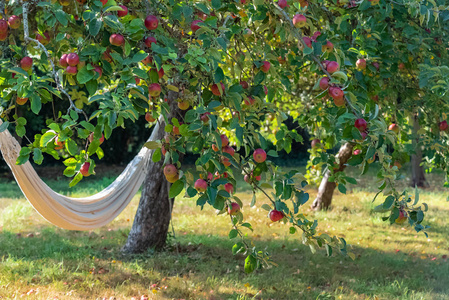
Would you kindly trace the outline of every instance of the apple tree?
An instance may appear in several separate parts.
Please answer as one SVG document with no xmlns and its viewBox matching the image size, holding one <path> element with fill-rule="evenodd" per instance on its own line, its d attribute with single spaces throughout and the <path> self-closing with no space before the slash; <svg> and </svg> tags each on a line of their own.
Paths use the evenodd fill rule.
<svg viewBox="0 0 449 300">
<path fill-rule="evenodd" d="M 229 238 L 235 241 L 232 252 L 246 254 L 245 271 L 250 272 L 261 266 L 272 263 L 268 254 L 258 249 L 250 239 L 251 224 L 245 220 L 242 201 L 235 194 L 237 187 L 236 174 L 241 173 L 253 189 L 253 197 L 250 206 L 256 205 L 256 191 L 265 194 L 268 203 L 260 204 L 273 222 L 283 221 L 289 224 L 288 230 L 314 251 L 324 247 L 329 256 L 334 252 L 351 255 L 343 238 L 318 233 L 318 224 L 304 213 L 309 196 L 304 189 L 307 183 L 303 175 L 293 170 L 284 172 L 269 160 L 282 150 L 290 152 L 292 140 L 302 140 L 300 134 L 281 125 L 299 94 L 298 87 L 319 85 L 323 92 L 307 108 L 307 113 L 295 112 L 302 125 L 323 127 L 328 136 L 325 142 L 332 146 L 341 143 L 362 152 L 361 159 L 351 162 L 367 170 L 368 162 L 376 153 L 383 167 L 378 175 L 380 182 L 379 194 L 383 192 L 381 209 L 390 214 L 384 218 L 392 223 L 406 221 L 419 232 L 427 229 L 422 223 L 425 209 L 405 193 L 395 190 L 396 169 L 388 167 L 394 162 L 387 148 L 388 141 L 395 145 L 398 137 L 386 130 L 393 111 L 367 97 L 372 93 L 382 93 L 381 79 L 370 82 L 369 74 L 380 72 L 370 64 L 368 77 L 362 72 L 352 72 L 356 58 L 373 57 L 386 60 L 385 81 L 390 80 L 388 68 L 395 65 L 389 57 L 395 48 L 374 50 L 386 34 L 376 22 L 383 19 L 379 16 L 368 22 L 358 22 L 355 15 L 394 14 L 392 3 L 386 3 L 387 11 L 371 6 L 371 2 L 341 4 L 325 1 L 318 3 L 255 0 L 251 1 L 175 1 L 171 0 L 118 3 L 114 1 L 13 1 L 9 1 L 0 21 L 1 59 L 1 116 L 4 122 L 0 130 L 11 129 L 27 140 L 17 160 L 19 165 L 31 158 L 38 164 L 48 155 L 64 161 L 66 177 L 72 177 L 71 186 L 95 172 L 95 160 L 108 155 L 101 148 L 102 140 L 110 138 L 115 128 L 124 126 L 124 121 L 144 117 L 157 131 L 157 140 L 145 145 L 154 150 L 134 223 L 124 250 L 128 252 L 143 252 L 149 247 L 160 248 L 164 245 L 175 197 L 183 192 L 201 208 L 207 205 L 230 217 Z M 32 137 L 26 137 L 27 120 L 14 112 L 18 106 L 24 106 L 39 116 L 43 106 L 51 106 L 55 102 L 64 103 L 66 107 L 47 120 L 42 132 Z M 318 162 L 331 171 L 329 177 L 343 192 L 346 184 L 357 181 L 344 175 L 335 155 L 322 151 Z M 275 135 L 276 151 L 266 151 L 268 136 L 259 130 L 267 119 L 277 126 Z M 187 151 L 200 155 L 193 169 L 181 169 L 183 156 Z M 76 105 L 72 96 L 81 90 L 90 96 L 82 108 Z M 367 28 L 375 28 L 380 38 L 365 41 Z M 407 124 L 406 117 L 398 118 L 400 127 Z M 434 92 L 433 99 L 440 99 Z"/>
</svg>

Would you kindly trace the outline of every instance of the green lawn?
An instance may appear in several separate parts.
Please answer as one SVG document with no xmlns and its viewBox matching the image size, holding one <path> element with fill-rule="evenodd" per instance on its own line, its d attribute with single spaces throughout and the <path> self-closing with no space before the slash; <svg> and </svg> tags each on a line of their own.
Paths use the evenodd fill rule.
<svg viewBox="0 0 449 300">
<path fill-rule="evenodd" d="M 233 244 L 227 237 L 230 228 L 229 217 L 216 215 L 212 208 L 198 209 L 194 200 L 180 198 L 176 200 L 173 223 L 176 237 L 171 237 L 167 250 L 161 253 L 149 252 L 145 255 L 125 257 L 120 254 L 120 248 L 125 242 L 138 202 L 137 195 L 129 207 L 109 226 L 90 232 L 66 231 L 50 225 L 37 214 L 23 197 L 15 183 L 0 179 L 0 297 L 23 299 L 29 292 L 29 299 L 90 299 L 115 297 L 120 300 L 147 295 L 152 299 L 449 299 L 449 262 L 446 257 L 449 253 L 449 231 L 447 194 L 440 189 L 423 191 L 420 197 L 428 203 L 430 210 L 424 222 L 432 227 L 427 238 L 408 227 L 391 226 L 381 221 L 380 215 L 370 212 L 380 201 L 373 202 L 372 176 L 366 176 L 361 183 L 363 189 L 349 190 L 348 195 L 336 194 L 333 209 L 328 212 L 313 212 L 304 207 L 310 218 L 318 218 L 320 231 L 345 237 L 357 257 L 355 261 L 341 256 L 325 257 L 322 251 L 314 255 L 299 242 L 299 235 L 288 235 L 288 226 L 281 224 L 273 224 L 266 218 L 266 211 L 248 206 L 251 196 L 240 182 L 240 198 L 245 200 L 244 213 L 255 229 L 253 237 L 257 246 L 270 252 L 279 266 L 246 275 L 243 271 L 244 256 L 233 256 L 230 249 Z M 89 194 L 106 186 L 113 179 L 95 177 L 83 182 L 72 191 L 68 189 L 66 181 L 48 181 L 50 185 L 60 192 L 77 196 Z M 441 182 L 441 177 L 431 175 L 432 182 Z M 258 206 L 266 200 L 258 195 Z M 316 192 L 310 188 L 311 200 Z"/>
</svg>

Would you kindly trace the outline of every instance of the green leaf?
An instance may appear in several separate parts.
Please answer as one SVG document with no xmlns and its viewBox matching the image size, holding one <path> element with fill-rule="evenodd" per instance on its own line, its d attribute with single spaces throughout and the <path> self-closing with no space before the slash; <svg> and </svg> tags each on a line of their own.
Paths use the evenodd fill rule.
<svg viewBox="0 0 449 300">
<path fill-rule="evenodd" d="M 395 199 L 395 197 L 391 195 L 389 195 L 385 200 L 383 204 L 382 203 L 383 208 L 387 210 L 391 209 L 392 205 L 393 206 Z"/>
<path fill-rule="evenodd" d="M 89 94 L 90 95 L 94 95 L 96 93 L 98 86 L 98 81 L 94 79 L 90 79 L 86 84 L 86 89 L 88 90 Z"/>
<path fill-rule="evenodd" d="M 162 153 L 161 148 L 158 148 L 154 150 L 152 157 L 152 161 L 155 162 L 155 163 L 160 161 L 162 157 Z"/>
<path fill-rule="evenodd" d="M 37 93 L 33 93 L 31 97 L 31 109 L 35 114 L 39 114 L 40 111 L 42 107 L 41 99 Z"/>
<path fill-rule="evenodd" d="M 8 127 L 10 123 L 8 121 L 4 121 L 0 126 L 0 133 L 6 130 Z"/>
<path fill-rule="evenodd" d="M 95 37 L 100 31 L 103 24 L 104 23 L 95 18 L 89 22 L 89 33 L 93 36 Z"/>
<path fill-rule="evenodd" d="M 56 134 L 53 132 L 47 132 L 41 137 L 40 142 L 40 147 L 46 147 L 49 142 L 54 138 Z"/>
<path fill-rule="evenodd" d="M 179 195 L 182 191 L 184 187 L 184 182 L 181 180 L 177 180 L 176 182 L 171 185 L 169 192 L 169 198 L 174 198 Z"/>
<path fill-rule="evenodd" d="M 77 80 L 79 84 L 84 84 L 88 82 L 89 80 L 93 79 L 95 75 L 95 71 L 91 70 L 88 70 L 87 66 L 84 66 L 77 74 Z"/>
<path fill-rule="evenodd" d="M 147 142 L 143 145 L 149 149 L 156 149 L 161 147 L 160 143 L 156 141 L 149 141 Z"/>
<path fill-rule="evenodd" d="M 238 235 L 238 231 L 236 229 L 232 229 L 229 233 L 229 239 L 232 239 L 237 237 Z"/>
<path fill-rule="evenodd" d="M 148 55 L 147 53 L 142 50 L 138 52 L 132 57 L 132 62 L 135 63 L 139 62 L 146 58 Z"/>
<path fill-rule="evenodd" d="M 252 273 L 255 269 L 257 265 L 257 261 L 256 257 L 255 257 L 251 254 L 246 257 L 245 262 L 244 269 L 246 273 Z"/>
<path fill-rule="evenodd" d="M 60 9 L 59 9 L 55 11 L 55 16 L 56 18 L 64 27 L 68 25 L 68 21 L 67 14 L 63 11 Z"/>
<path fill-rule="evenodd" d="M 69 154 L 73 156 L 77 154 L 78 150 L 78 146 L 77 146 L 76 142 L 71 139 L 67 139 L 69 140 L 66 140 L 65 147 Z"/>
<path fill-rule="evenodd" d="M 38 148 L 34 148 L 33 155 L 34 162 L 39 165 L 43 162 L 44 156 L 43 158 L 42 151 Z"/>
<path fill-rule="evenodd" d="M 272 209 L 268 204 L 264 204 L 260 207 L 263 209 L 267 211 L 271 211 Z"/>
<path fill-rule="evenodd" d="M 26 131 L 25 127 L 21 125 L 17 125 L 16 128 L 16 132 L 19 137 L 23 137 L 26 133 Z"/>
<path fill-rule="evenodd" d="M 76 176 L 74 178 L 69 184 L 69 187 L 73 187 L 74 186 L 78 183 L 83 179 L 83 176 L 79 171 Z"/>
<path fill-rule="evenodd" d="M 235 244 L 234 244 L 232 248 L 232 252 L 234 256 L 235 255 L 245 249 L 244 246 L 243 242 L 239 242 Z"/>
<path fill-rule="evenodd" d="M 338 189 L 341 193 L 346 194 L 346 187 L 345 185 L 340 183 L 339 185 L 338 183 Z"/>
<path fill-rule="evenodd" d="M 89 145 L 88 149 L 87 151 L 89 156 L 95 154 L 97 150 L 100 144 L 100 143 L 99 139 L 94 139 Z"/>
</svg>

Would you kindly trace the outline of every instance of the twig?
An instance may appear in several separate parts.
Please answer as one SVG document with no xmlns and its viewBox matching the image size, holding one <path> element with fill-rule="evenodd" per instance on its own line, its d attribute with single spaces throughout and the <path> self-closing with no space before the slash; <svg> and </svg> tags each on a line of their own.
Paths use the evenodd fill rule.
<svg viewBox="0 0 449 300">
<path fill-rule="evenodd" d="M 5 12 L 5 2 L 4 0 L 0 0 L 0 12 L 2 16 L 5 21 L 7 20 Z"/>
<path fill-rule="evenodd" d="M 293 30 L 293 33 L 297 36 L 298 40 L 298 44 L 301 44 L 303 48 L 307 47 L 305 43 L 301 34 L 294 25 L 292 21 L 288 15 L 277 3 L 273 2 L 272 3 L 276 8 L 283 16 Z M 328 72 L 319 59 L 319 58 L 314 55 L 311 54 L 312 59 L 317 63 L 320 68 L 329 78 L 330 79 L 332 79 L 332 75 Z M 345 94 L 344 98 L 346 102 L 356 116 L 359 117 L 359 114 L 347 96 Z"/>
<path fill-rule="evenodd" d="M 47 50 L 43 44 L 36 39 L 34 39 L 29 36 L 28 19 L 28 10 L 29 2 L 25 1 L 23 3 L 23 17 L 24 35 L 25 45 L 28 42 L 32 42 L 37 43 L 37 47 L 41 49 L 46 55 L 50 63 L 52 69 L 51 73 L 54 79 L 57 86 L 57 89 L 67 97 L 70 103 L 67 113 L 72 109 L 78 113 L 82 113 L 85 117 L 87 121 L 88 119 L 86 113 L 82 110 L 76 107 L 70 96 L 61 85 L 55 66 Z"/>
</svg>

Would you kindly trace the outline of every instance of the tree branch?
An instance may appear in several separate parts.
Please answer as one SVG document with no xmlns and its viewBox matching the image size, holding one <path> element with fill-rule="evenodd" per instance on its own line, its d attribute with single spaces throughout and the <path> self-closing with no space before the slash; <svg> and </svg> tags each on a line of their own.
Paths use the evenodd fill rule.
<svg viewBox="0 0 449 300">
<path fill-rule="evenodd" d="M 28 17 L 29 2 L 25 1 L 23 3 L 23 17 L 24 35 L 25 47 L 28 42 L 33 42 L 37 44 L 36 48 L 40 48 L 46 55 L 49 62 L 51 66 L 52 70 L 51 74 L 55 81 L 58 90 L 65 95 L 68 99 L 70 103 L 67 113 L 72 109 L 78 113 L 82 113 L 85 117 L 87 121 L 88 119 L 86 113 L 82 110 L 76 107 L 70 96 L 67 92 L 62 86 L 57 73 L 55 65 L 51 59 L 48 51 L 42 43 L 37 40 L 32 38 L 29 36 Z"/>
</svg>

